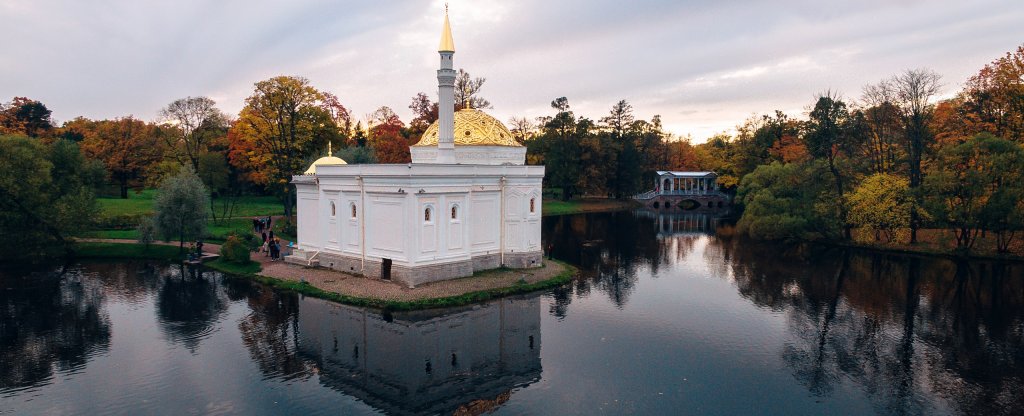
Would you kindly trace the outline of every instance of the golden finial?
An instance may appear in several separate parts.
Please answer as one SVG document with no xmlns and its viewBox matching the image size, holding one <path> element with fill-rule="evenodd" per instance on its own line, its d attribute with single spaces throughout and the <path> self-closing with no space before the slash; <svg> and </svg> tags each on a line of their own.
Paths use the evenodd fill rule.
<svg viewBox="0 0 1024 416">
<path fill-rule="evenodd" d="M 464 103 L 464 108 L 468 109 L 471 108 L 470 105 L 471 102 L 469 93 L 468 88 L 469 87 L 464 87 L 463 89 Z"/>
<path fill-rule="evenodd" d="M 329 139 L 328 150 L 328 157 L 331 157 L 332 155 L 332 147 L 331 142 Z"/>
<path fill-rule="evenodd" d="M 455 51 L 448 16 L 448 8 L 446 2 L 444 25 L 443 24 L 442 34 L 438 51 L 441 52 L 449 52 L 454 53 Z"/>
</svg>

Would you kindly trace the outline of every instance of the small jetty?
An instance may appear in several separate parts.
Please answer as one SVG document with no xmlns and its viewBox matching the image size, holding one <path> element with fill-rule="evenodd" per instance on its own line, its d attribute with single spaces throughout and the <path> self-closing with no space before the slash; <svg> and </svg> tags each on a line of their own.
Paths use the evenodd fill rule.
<svg viewBox="0 0 1024 416">
<path fill-rule="evenodd" d="M 200 257 L 194 254 L 190 254 L 183 262 L 187 265 L 194 266 L 200 265 L 203 263 L 214 260 L 220 257 L 219 254 L 209 253 L 204 252 Z"/>
</svg>

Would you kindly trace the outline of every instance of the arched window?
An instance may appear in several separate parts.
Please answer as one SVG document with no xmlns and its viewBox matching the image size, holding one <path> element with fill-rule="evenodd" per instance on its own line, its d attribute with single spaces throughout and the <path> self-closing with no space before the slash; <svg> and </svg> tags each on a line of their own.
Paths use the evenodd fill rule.
<svg viewBox="0 0 1024 416">
<path fill-rule="evenodd" d="M 529 202 L 529 205 L 530 213 L 535 213 L 535 198 L 531 198 Z"/>
<path fill-rule="evenodd" d="M 426 207 L 424 211 L 424 221 L 426 222 L 430 222 L 431 220 L 431 209 L 430 207 Z"/>
<path fill-rule="evenodd" d="M 351 218 L 354 219 L 357 217 L 357 209 L 355 204 L 353 203 L 354 204 L 350 204 Z"/>
<path fill-rule="evenodd" d="M 332 201 L 330 206 L 331 208 L 331 217 L 335 217 L 336 215 L 336 206 L 334 202 Z"/>
<path fill-rule="evenodd" d="M 457 220 L 458 218 L 458 205 L 452 205 L 451 210 L 451 219 L 453 220 Z"/>
</svg>

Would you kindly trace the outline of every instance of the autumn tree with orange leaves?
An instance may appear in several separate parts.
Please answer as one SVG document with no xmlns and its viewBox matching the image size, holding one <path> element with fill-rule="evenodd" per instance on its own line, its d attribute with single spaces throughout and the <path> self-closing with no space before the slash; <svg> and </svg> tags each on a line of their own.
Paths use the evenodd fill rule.
<svg viewBox="0 0 1024 416">
<path fill-rule="evenodd" d="M 317 153 L 325 150 L 328 142 L 337 136 L 338 130 L 331 113 L 324 108 L 324 95 L 309 84 L 308 80 L 302 77 L 280 76 L 255 83 L 253 94 L 246 99 L 246 103 L 229 133 L 231 160 L 236 167 L 253 171 L 251 177 L 281 199 L 286 215 L 291 217 L 295 201 L 290 181 L 292 176 L 303 172 L 306 159 Z"/>
<path fill-rule="evenodd" d="M 386 106 L 382 106 L 369 116 L 371 126 L 369 130 L 369 141 L 379 163 L 411 163 L 411 158 L 409 147 L 409 141 L 403 132 L 405 126 L 394 111 Z"/>
<path fill-rule="evenodd" d="M 99 121 L 94 124 L 95 133 L 87 136 L 81 143 L 83 152 L 89 157 L 103 162 L 112 179 L 119 184 L 121 199 L 127 199 L 130 182 L 140 178 L 148 167 L 161 159 L 163 155 L 163 148 L 158 137 L 159 131 L 155 126 L 130 116 L 116 119 Z"/>
</svg>

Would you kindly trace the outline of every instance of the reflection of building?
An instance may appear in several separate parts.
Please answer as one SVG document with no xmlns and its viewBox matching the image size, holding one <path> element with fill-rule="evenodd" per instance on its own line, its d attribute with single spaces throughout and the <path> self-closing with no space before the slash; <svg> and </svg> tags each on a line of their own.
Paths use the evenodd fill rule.
<svg viewBox="0 0 1024 416">
<path fill-rule="evenodd" d="M 457 410 L 470 411 L 487 410 L 507 400 L 511 389 L 539 380 L 541 370 L 540 353 L 540 312 L 539 295 L 528 297 L 512 297 L 454 311 L 448 310 L 442 315 L 432 311 L 406 312 L 384 315 L 373 311 L 310 298 L 304 299 L 299 307 L 299 354 L 318 363 L 321 383 L 364 401 L 388 414 L 451 414 Z"/>
<path fill-rule="evenodd" d="M 668 213 L 661 211 L 656 211 L 645 209 L 638 209 L 633 212 L 638 217 L 653 219 L 656 229 L 658 237 L 662 238 L 676 235 L 699 234 L 713 234 L 718 224 L 719 219 L 710 215 L 701 213 Z"/>
<path fill-rule="evenodd" d="M 541 187 L 545 167 L 525 165 L 526 150 L 500 121 L 476 109 L 454 110 L 454 86 L 456 72 L 453 68 L 454 45 L 446 14 L 439 51 L 440 56 L 438 120 L 426 130 L 420 142 L 410 148 L 412 163 L 353 165 L 330 155 L 313 163 L 305 174 L 293 177 L 292 182 L 296 187 L 298 247 L 286 261 L 308 265 L 315 263 L 342 271 L 395 280 L 411 287 L 423 283 L 472 275 L 475 271 L 500 267 L 527 268 L 541 266 Z"/>
</svg>

